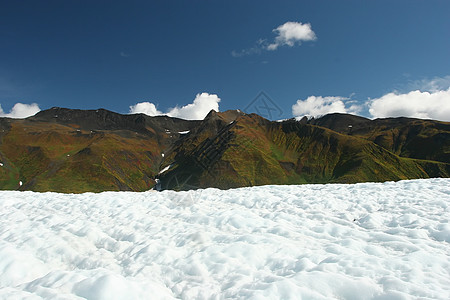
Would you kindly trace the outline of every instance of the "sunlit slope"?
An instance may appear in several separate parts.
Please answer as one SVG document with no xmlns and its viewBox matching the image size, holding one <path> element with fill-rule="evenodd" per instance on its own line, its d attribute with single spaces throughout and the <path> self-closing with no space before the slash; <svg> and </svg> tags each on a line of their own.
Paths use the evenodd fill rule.
<svg viewBox="0 0 450 300">
<path fill-rule="evenodd" d="M 143 116 L 135 115 L 131 118 L 103 110 L 99 111 L 87 111 L 56 109 L 42 112 L 35 117 L 24 120 L 4 120 L 2 128 L 2 141 L 0 147 L 0 156 L 3 166 L 0 170 L 0 189 L 18 189 L 38 191 L 77 192 L 97 192 L 107 190 L 122 190 L 143 191 L 151 188 L 155 185 L 154 177 L 158 173 L 163 150 L 173 137 L 154 124 L 147 124 Z M 170 126 L 161 119 L 159 123 Z M 180 119 L 181 124 L 186 122 Z"/>
<path fill-rule="evenodd" d="M 80 130 L 60 125 L 39 124 L 39 131 L 34 131 L 33 124 L 22 123 L 14 123 L 7 135 L 3 137 L 2 154 L 8 158 L 8 186 L 12 187 L 22 180 L 24 189 L 39 191 L 50 191 L 73 192 L 112 190 L 146 190 L 154 184 L 152 177 L 157 173 L 157 161 L 161 156 L 158 146 L 154 140 L 137 134 L 133 137 L 125 137 L 113 132 L 95 132 Z"/>
<path fill-rule="evenodd" d="M 143 191 L 156 187 L 156 179 L 160 179 L 162 189 L 191 189 L 211 187 L 227 188 L 271 184 L 334 183 L 348 183 L 436 177 L 449 177 L 450 171 L 449 157 L 450 137 L 449 123 L 426 120 L 400 118 L 394 119 L 371 120 L 351 115 L 333 114 L 317 119 L 297 121 L 272 122 L 255 114 L 246 114 L 240 111 L 210 112 L 203 121 L 188 121 L 164 116 L 150 117 L 142 114 L 124 115 L 104 110 L 78 110 L 55 108 L 38 113 L 35 117 L 20 120 L 0 117 L 0 189 L 69 192 L 96 192 L 108 190 L 120 190 Z"/>
</svg>

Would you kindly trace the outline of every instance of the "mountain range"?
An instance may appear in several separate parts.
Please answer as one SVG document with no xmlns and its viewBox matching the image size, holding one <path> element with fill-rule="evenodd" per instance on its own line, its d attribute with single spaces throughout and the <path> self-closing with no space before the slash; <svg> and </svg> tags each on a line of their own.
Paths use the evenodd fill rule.
<svg viewBox="0 0 450 300">
<path fill-rule="evenodd" d="M 214 187 L 222 189 L 269 184 L 340 183 L 351 183 L 437 177 L 450 177 L 450 122 L 405 118 L 368 119 L 354 115 L 333 113 L 319 118 L 292 119 L 281 121 L 270 121 L 256 114 L 247 114 L 238 110 L 221 112 L 212 111 L 202 120 L 196 121 L 160 116 L 151 117 L 143 114 L 124 115 L 102 109 L 94 110 L 80 110 L 55 107 L 25 119 L 0 118 L 0 189 L 15 190 L 50 191 L 72 193 L 118 190 L 144 191 L 151 189 L 168 189 L 181 190 Z"/>
</svg>

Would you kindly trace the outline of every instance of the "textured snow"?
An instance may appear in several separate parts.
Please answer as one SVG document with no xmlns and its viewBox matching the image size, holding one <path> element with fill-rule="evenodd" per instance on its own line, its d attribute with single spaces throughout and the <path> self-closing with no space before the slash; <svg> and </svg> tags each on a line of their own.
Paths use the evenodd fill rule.
<svg viewBox="0 0 450 300">
<path fill-rule="evenodd" d="M 161 174 L 169 170 L 172 166 L 172 164 L 171 164 L 167 166 L 160 171 L 159 174 Z"/>
<path fill-rule="evenodd" d="M 395 182 L 340 185 L 264 186 L 223 191 L 211 189 L 183 192 L 115 192 L 74 194 L 41 193 L 8 191 L 0 193 L 0 299 L 220 299 L 224 298 L 263 299 L 450 299 L 450 178 Z"/>
</svg>

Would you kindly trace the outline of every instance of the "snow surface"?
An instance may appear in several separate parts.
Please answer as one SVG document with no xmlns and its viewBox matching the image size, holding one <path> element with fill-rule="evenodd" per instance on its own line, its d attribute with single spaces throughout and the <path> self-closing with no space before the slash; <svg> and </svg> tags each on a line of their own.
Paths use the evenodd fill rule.
<svg viewBox="0 0 450 300">
<path fill-rule="evenodd" d="M 116 192 L 73 194 L 42 193 L 7 191 L 0 192 L 0 299 L 217 299 L 228 298 L 251 299 L 450 299 L 450 179 L 430 179 L 397 182 L 344 185 L 269 186 L 237 189 L 225 191 L 210 189 L 185 192 Z"/>
<path fill-rule="evenodd" d="M 171 164 L 167 166 L 160 171 L 159 174 L 161 174 L 169 170 L 172 166 L 172 164 Z"/>
<path fill-rule="evenodd" d="M 181 134 L 187 134 L 191 131 L 189 130 L 185 131 L 181 131 L 177 133 Z"/>
</svg>

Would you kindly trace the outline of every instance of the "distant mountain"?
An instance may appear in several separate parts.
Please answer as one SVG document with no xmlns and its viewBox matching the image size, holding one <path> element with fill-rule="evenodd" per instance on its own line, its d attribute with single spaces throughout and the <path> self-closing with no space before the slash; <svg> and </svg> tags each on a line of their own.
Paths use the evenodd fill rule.
<svg viewBox="0 0 450 300">
<path fill-rule="evenodd" d="M 154 187 L 179 190 L 211 187 L 228 188 L 269 184 L 333 183 L 349 183 L 435 177 L 450 177 L 450 123 L 419 119 L 397 118 L 371 120 L 347 114 L 331 114 L 315 119 L 289 120 L 274 123 L 255 114 L 246 114 L 240 111 L 210 112 L 203 121 L 190 121 L 162 116 L 150 117 L 143 114 L 123 115 L 105 110 L 78 110 L 59 108 L 53 108 L 26 119 L 0 118 L 0 189 L 14 189 L 40 191 L 77 192 L 116 190 L 144 191 Z"/>
<path fill-rule="evenodd" d="M 114 190 L 129 190 L 140 191 L 152 188 L 155 184 L 154 177 L 158 174 L 160 165 L 163 161 L 162 152 L 180 138 L 178 131 L 188 130 L 199 125 L 200 121 L 189 121 L 166 117 L 149 117 L 145 115 L 123 115 L 104 110 L 77 110 L 58 108 L 53 108 L 26 119 L 12 119 L 0 118 L 0 160 L 3 165 L 0 169 L 0 188 L 43 191 L 76 192 Z M 21 180 L 23 186 L 18 186 Z"/>
</svg>

